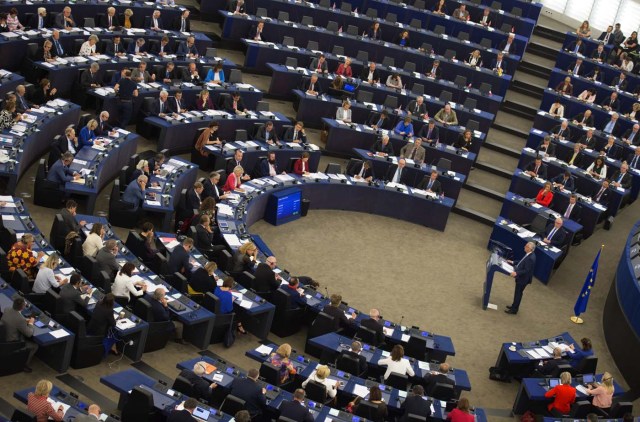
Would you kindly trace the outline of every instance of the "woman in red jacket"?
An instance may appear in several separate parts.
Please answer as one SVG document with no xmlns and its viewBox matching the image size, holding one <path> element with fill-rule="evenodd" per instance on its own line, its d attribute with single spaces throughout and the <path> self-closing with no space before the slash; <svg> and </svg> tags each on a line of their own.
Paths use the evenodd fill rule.
<svg viewBox="0 0 640 422">
<path fill-rule="evenodd" d="M 294 173 L 298 175 L 304 175 L 309 174 L 309 164 L 308 162 L 310 155 L 308 152 L 304 152 L 301 157 L 301 158 L 297 160 L 294 164 Z"/>
<path fill-rule="evenodd" d="M 562 372 L 560 375 L 561 384 L 558 385 L 545 393 L 545 397 L 549 398 L 554 397 L 554 401 L 548 405 L 548 409 L 551 414 L 556 417 L 561 417 L 570 413 L 571 404 L 575 402 L 576 396 L 576 389 L 571 384 L 571 374 L 568 372 Z"/>
<path fill-rule="evenodd" d="M 232 192 L 236 190 L 243 191 L 241 188 L 242 180 L 242 176 L 244 173 L 243 166 L 236 166 L 231 174 L 227 178 L 225 185 L 223 187 L 223 191 L 228 192 Z"/>
<path fill-rule="evenodd" d="M 551 191 L 551 184 L 550 182 L 546 182 L 543 188 L 538 193 L 536 197 L 536 203 L 537 203 L 546 207 L 550 207 L 550 205 L 553 199 L 553 194 Z"/>
<path fill-rule="evenodd" d="M 469 400 L 465 397 L 461 397 L 458 402 L 457 407 L 450 412 L 447 416 L 447 421 L 456 422 L 473 422 L 475 419 L 474 415 L 470 413 L 470 405 Z"/>
</svg>

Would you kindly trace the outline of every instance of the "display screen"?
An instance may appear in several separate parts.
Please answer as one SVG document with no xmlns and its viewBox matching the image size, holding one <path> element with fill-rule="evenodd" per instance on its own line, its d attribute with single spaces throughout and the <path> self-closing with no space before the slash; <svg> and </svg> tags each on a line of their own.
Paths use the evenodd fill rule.
<svg viewBox="0 0 640 422">
<path fill-rule="evenodd" d="M 301 206 L 301 191 L 295 191 L 285 196 L 283 196 L 278 199 L 277 210 L 277 219 L 281 219 L 293 216 L 296 216 L 300 214 Z"/>
</svg>

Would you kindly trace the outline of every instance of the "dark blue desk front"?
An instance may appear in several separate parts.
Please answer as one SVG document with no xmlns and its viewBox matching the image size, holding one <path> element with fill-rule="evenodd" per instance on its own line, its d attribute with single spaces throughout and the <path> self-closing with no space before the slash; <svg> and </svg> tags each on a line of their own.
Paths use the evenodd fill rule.
<svg viewBox="0 0 640 422">
<path fill-rule="evenodd" d="M 0 73 L 0 98 L 4 99 L 7 93 L 14 91 L 17 86 L 25 83 L 25 78 L 21 75 L 15 73 L 7 72 L 3 70 Z"/>
</svg>

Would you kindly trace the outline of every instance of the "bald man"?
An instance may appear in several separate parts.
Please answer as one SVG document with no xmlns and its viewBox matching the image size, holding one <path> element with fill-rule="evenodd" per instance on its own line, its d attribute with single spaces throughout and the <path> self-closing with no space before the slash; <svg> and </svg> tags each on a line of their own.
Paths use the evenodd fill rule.
<svg viewBox="0 0 640 422">
<path fill-rule="evenodd" d="M 81 414 L 77 415 L 74 420 L 77 422 L 95 422 L 99 420 L 101 415 L 101 409 L 97 404 L 93 404 L 89 406 L 87 415 Z"/>
<path fill-rule="evenodd" d="M 378 346 L 385 343 L 385 336 L 383 330 L 383 325 L 380 319 L 380 313 L 378 309 L 372 308 L 369 312 L 369 318 L 362 320 L 361 325 L 362 326 L 371 330 L 376 333 L 376 346 Z"/>
</svg>

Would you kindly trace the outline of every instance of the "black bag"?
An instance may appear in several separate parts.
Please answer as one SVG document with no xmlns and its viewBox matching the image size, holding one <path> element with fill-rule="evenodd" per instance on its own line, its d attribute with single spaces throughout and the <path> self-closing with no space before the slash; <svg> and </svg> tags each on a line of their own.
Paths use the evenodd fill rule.
<svg viewBox="0 0 640 422">
<path fill-rule="evenodd" d="M 228 348 L 229 348 L 234 344 L 236 337 L 235 328 L 236 330 L 236 325 L 234 319 L 234 317 L 232 317 L 227 331 L 224 336 L 223 341 L 223 345 Z"/>
<path fill-rule="evenodd" d="M 500 368 L 496 367 L 492 367 L 489 369 L 490 373 L 490 379 L 493 380 L 504 382 L 511 382 L 511 378 L 508 373 L 507 370 Z"/>
</svg>

